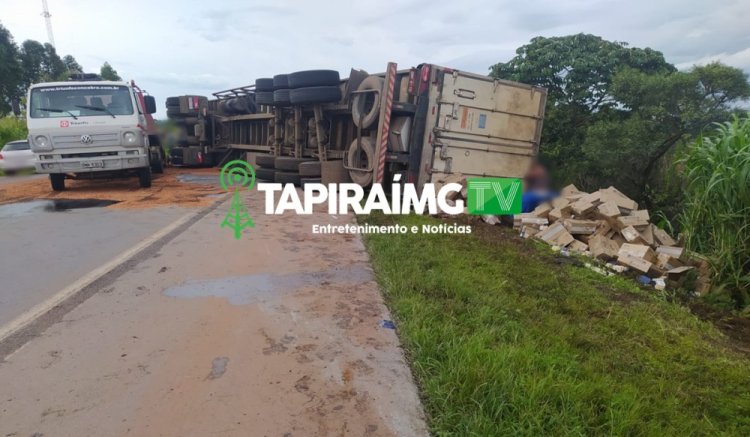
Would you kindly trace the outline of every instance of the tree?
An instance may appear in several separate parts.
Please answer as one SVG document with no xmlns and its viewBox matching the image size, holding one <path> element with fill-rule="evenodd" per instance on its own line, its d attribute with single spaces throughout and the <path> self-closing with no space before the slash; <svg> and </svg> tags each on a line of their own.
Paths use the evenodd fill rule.
<svg viewBox="0 0 750 437">
<path fill-rule="evenodd" d="M 660 52 L 650 49 L 630 48 L 624 43 L 607 41 L 595 35 L 578 34 L 561 37 L 536 37 L 516 51 L 516 56 L 506 63 L 499 63 L 491 67 L 491 76 L 546 87 L 548 95 L 541 149 L 541 157 L 553 170 L 552 174 L 559 183 L 575 182 L 586 188 L 592 188 L 593 181 L 587 181 L 580 160 L 581 146 L 585 140 L 586 129 L 596 120 L 607 115 L 617 104 L 611 93 L 612 80 L 617 71 L 625 67 L 650 73 L 675 71 L 674 67 L 666 61 Z"/>
<path fill-rule="evenodd" d="M 663 186 L 660 176 L 671 163 L 671 159 L 663 159 L 675 151 L 676 146 L 687 143 L 714 122 L 721 122 L 731 119 L 735 103 L 750 97 L 750 85 L 745 74 L 741 70 L 718 63 L 714 63 L 704 66 L 695 66 L 691 70 L 666 73 L 650 74 L 631 69 L 624 69 L 617 73 L 612 82 L 611 93 L 619 106 L 607 118 L 597 120 L 588 127 L 582 148 L 584 161 L 598 164 L 589 169 L 589 177 L 615 184 L 622 190 L 635 196 L 639 196 L 651 206 L 655 206 L 652 193 L 655 186 Z"/>
<path fill-rule="evenodd" d="M 116 70 L 106 61 L 102 66 L 100 72 L 100 76 L 105 80 L 117 81 L 121 81 L 122 79 L 118 74 Z"/>
<path fill-rule="evenodd" d="M 42 82 L 60 80 L 65 78 L 67 70 L 63 61 L 57 54 L 55 48 L 49 43 L 42 44 L 33 40 L 27 40 L 22 43 L 20 58 L 23 72 L 23 84 L 25 88 L 32 84 Z"/>
<path fill-rule="evenodd" d="M 8 30 L 0 24 L 0 117 L 11 111 L 13 101 L 17 101 L 21 89 L 22 73 L 19 57 L 18 48 L 15 43 L 12 36 Z"/>
<path fill-rule="evenodd" d="M 614 184 L 631 197 L 651 207 L 674 203 L 679 193 L 654 193 L 654 183 L 662 181 L 670 164 L 669 159 L 677 146 L 698 133 L 709 123 L 726 120 L 735 103 L 750 96 L 750 86 L 745 75 L 738 69 L 719 64 L 712 64 L 681 72 L 666 61 L 660 52 L 647 48 L 629 48 L 626 43 L 607 41 L 593 35 L 577 35 L 548 38 L 538 37 L 518 49 L 513 59 L 490 67 L 492 76 L 543 86 L 549 90 L 540 155 L 542 160 L 550 166 L 555 180 L 561 183 L 573 182 L 586 190 Z"/>
<path fill-rule="evenodd" d="M 65 65 L 66 69 L 71 73 L 83 73 L 83 68 L 72 55 L 66 55 L 61 59 Z"/>
<path fill-rule="evenodd" d="M 45 57 L 46 64 L 45 67 L 45 73 L 48 80 L 64 80 L 67 75 L 67 69 L 66 65 L 57 53 L 55 47 L 48 43 L 44 43 L 44 47 L 46 56 Z"/>
</svg>

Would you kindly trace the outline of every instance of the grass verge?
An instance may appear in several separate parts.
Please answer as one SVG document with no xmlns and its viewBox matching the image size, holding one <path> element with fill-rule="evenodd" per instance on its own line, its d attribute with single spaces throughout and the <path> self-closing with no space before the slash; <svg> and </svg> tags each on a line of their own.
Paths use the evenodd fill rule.
<svg viewBox="0 0 750 437">
<path fill-rule="evenodd" d="M 727 339 L 709 323 L 701 321 L 685 308 L 640 290 L 628 279 L 604 276 L 554 257 L 549 250 L 513 236 L 510 230 L 476 224 L 471 235 L 414 234 L 396 235 L 368 235 L 365 239 L 379 281 L 395 319 L 420 389 L 432 431 L 438 435 L 566 435 L 570 434 L 659 435 L 750 435 L 750 362 L 747 356 L 730 348 Z M 373 215 L 362 220 L 374 224 L 420 225 L 440 222 L 429 217 Z"/>
</svg>

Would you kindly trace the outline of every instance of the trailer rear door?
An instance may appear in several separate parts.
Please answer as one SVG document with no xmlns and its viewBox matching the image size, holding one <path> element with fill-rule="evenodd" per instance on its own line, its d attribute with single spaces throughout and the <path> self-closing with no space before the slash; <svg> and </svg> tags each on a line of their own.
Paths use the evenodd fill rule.
<svg viewBox="0 0 750 437">
<path fill-rule="evenodd" d="M 423 156 L 431 160 L 431 175 L 430 180 L 434 182 L 446 174 L 459 173 L 469 176 L 522 177 L 528 169 L 533 158 L 537 156 L 546 99 L 546 89 L 513 82 L 496 80 L 485 76 L 438 68 L 435 73 L 433 85 L 436 95 L 434 105 L 437 109 L 432 139 L 432 147 L 425 147 Z M 433 151 L 431 157 L 425 156 L 429 150 Z"/>
</svg>

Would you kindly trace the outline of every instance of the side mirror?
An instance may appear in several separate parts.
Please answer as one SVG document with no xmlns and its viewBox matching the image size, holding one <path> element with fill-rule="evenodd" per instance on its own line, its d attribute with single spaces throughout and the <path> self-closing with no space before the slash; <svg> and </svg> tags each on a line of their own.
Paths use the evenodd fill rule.
<svg viewBox="0 0 750 437">
<path fill-rule="evenodd" d="M 154 114 L 157 111 L 155 98 L 152 96 L 144 96 L 145 108 L 146 113 L 150 114 Z"/>
</svg>

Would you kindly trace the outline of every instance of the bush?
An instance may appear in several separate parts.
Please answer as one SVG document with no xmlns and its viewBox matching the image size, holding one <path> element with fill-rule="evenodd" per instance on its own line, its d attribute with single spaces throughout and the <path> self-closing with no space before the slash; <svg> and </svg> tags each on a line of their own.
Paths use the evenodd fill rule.
<svg viewBox="0 0 750 437">
<path fill-rule="evenodd" d="M 25 121 L 14 117 L 5 117 L 0 119 L 0 148 L 8 142 L 16 140 L 25 139 L 28 134 Z"/>
<path fill-rule="evenodd" d="M 717 125 L 716 131 L 709 135 L 699 137 L 686 151 L 684 156 L 677 161 L 678 166 L 682 166 L 687 183 L 685 195 L 685 208 L 681 215 L 680 220 L 688 248 L 707 256 L 713 272 L 712 284 L 717 290 L 729 290 L 740 308 L 748 304 L 748 292 L 750 288 L 750 114 L 741 119 L 736 117 L 733 121 Z"/>
</svg>

